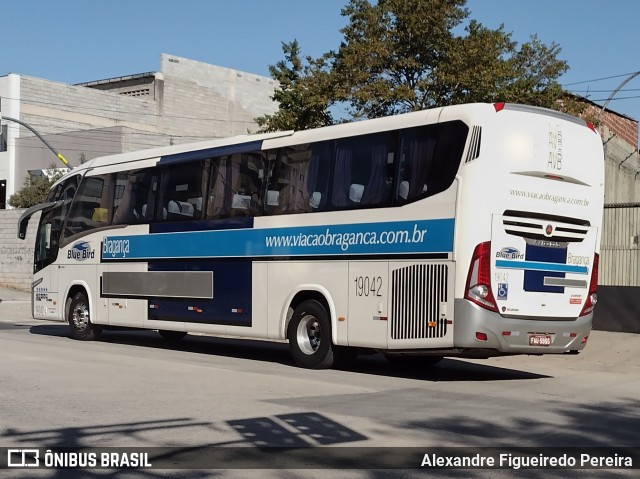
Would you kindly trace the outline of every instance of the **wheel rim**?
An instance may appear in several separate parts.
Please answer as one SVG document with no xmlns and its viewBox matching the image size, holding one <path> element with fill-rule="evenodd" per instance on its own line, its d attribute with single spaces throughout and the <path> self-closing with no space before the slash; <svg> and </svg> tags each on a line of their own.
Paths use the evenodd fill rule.
<svg viewBox="0 0 640 479">
<path fill-rule="evenodd" d="M 75 307 L 72 312 L 72 319 L 74 326 L 77 330 L 82 331 L 88 327 L 89 323 L 89 310 L 87 305 L 83 302 L 79 302 Z"/>
<path fill-rule="evenodd" d="M 321 341 L 321 328 L 319 322 L 315 316 L 311 315 L 306 315 L 301 320 L 297 329 L 297 342 L 299 347 L 302 352 L 308 355 L 312 355 L 320 347 Z"/>
</svg>

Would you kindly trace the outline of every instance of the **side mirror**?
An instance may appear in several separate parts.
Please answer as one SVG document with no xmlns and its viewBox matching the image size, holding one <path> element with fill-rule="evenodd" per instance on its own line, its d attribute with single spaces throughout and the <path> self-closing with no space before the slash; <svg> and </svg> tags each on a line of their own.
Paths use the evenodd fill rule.
<svg viewBox="0 0 640 479">
<path fill-rule="evenodd" d="M 60 200 L 59 201 L 53 202 L 44 203 L 36 205 L 26 210 L 21 216 L 18 222 L 18 238 L 24 240 L 26 237 L 26 233 L 29 221 L 31 217 L 36 213 L 40 211 L 44 213 L 54 208 L 62 205 L 64 201 Z M 49 231 L 49 239 L 50 237 L 50 229 Z"/>
</svg>

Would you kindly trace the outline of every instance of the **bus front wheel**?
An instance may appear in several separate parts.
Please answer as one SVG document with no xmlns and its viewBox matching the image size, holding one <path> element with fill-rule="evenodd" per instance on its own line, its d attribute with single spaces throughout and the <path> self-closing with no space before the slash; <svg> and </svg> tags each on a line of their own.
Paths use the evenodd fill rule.
<svg viewBox="0 0 640 479">
<path fill-rule="evenodd" d="M 290 350 L 296 364 L 302 367 L 310 369 L 321 369 L 333 367 L 335 360 L 335 347 L 332 343 L 331 336 L 331 326 L 328 313 L 323 305 L 315 300 L 306 300 L 295 308 L 288 329 L 288 335 Z"/>
<path fill-rule="evenodd" d="M 79 340 L 93 340 L 98 338 L 102 332 L 102 327 L 91 323 L 89 304 L 86 294 L 83 292 L 77 292 L 72 299 L 68 311 L 68 320 L 71 331 L 71 338 Z"/>
</svg>

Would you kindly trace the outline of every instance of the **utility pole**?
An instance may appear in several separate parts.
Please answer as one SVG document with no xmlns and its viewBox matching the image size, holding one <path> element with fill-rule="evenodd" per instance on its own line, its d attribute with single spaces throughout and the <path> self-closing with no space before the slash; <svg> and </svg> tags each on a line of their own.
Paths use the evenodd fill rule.
<svg viewBox="0 0 640 479">
<path fill-rule="evenodd" d="M 23 126 L 28 129 L 38 137 L 48 149 L 52 151 L 58 160 L 59 159 L 65 166 L 69 167 L 69 164 L 65 157 L 51 146 L 49 142 L 36 130 L 33 127 L 22 121 L 14 118 L 4 116 L 3 118 L 1 110 L 1 96 L 0 99 L 0 123 L 3 119 L 5 120 L 14 122 L 19 124 Z"/>
</svg>

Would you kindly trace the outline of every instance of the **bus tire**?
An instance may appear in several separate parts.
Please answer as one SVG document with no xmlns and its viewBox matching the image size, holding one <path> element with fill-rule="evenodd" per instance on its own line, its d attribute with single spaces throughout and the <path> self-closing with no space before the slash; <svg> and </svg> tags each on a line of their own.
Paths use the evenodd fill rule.
<svg viewBox="0 0 640 479">
<path fill-rule="evenodd" d="M 177 343 L 184 338 L 188 333 L 183 331 L 163 330 L 158 330 L 158 332 L 163 339 L 167 342 L 171 344 Z"/>
<path fill-rule="evenodd" d="M 323 305 L 315 300 L 306 300 L 296 307 L 290 321 L 288 331 L 289 347 L 295 363 L 301 367 L 311 369 L 323 369 L 332 367 L 335 362 L 336 348 L 331 341 L 331 326 L 328 313 Z"/>
<path fill-rule="evenodd" d="M 78 292 L 73 297 L 70 304 L 68 312 L 68 320 L 70 327 L 72 338 L 78 340 L 94 340 L 99 338 L 102 332 L 101 326 L 96 325 L 91 322 L 90 317 L 89 303 L 85 292 Z"/>
</svg>

